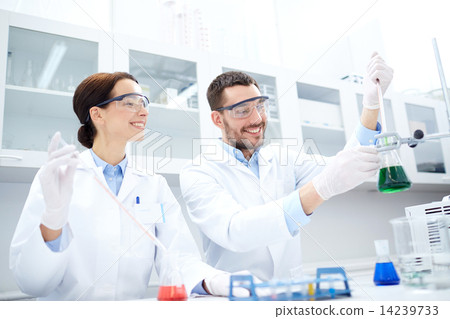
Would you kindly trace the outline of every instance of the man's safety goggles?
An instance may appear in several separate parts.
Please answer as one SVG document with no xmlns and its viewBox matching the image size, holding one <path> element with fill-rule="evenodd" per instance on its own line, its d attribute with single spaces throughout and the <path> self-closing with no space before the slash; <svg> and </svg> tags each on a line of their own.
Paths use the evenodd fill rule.
<svg viewBox="0 0 450 319">
<path fill-rule="evenodd" d="M 257 96 L 259 97 L 254 97 L 237 103 L 232 105 L 216 109 L 218 111 L 228 110 L 232 117 L 237 118 L 245 118 L 249 117 L 252 113 L 255 107 L 260 115 L 267 114 L 268 108 L 269 110 L 268 96 Z"/>
</svg>

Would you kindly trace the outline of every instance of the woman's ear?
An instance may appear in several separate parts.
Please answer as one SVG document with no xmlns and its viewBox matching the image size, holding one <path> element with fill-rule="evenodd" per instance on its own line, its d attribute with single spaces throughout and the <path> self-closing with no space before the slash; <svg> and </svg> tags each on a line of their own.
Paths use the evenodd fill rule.
<svg viewBox="0 0 450 319">
<path fill-rule="evenodd" d="M 212 111 L 211 115 L 211 119 L 212 119 L 214 125 L 222 129 L 223 129 L 224 125 L 223 124 L 222 114 L 218 111 Z"/>
<path fill-rule="evenodd" d="M 90 108 L 89 113 L 90 113 L 90 117 L 92 121 L 97 123 L 103 119 L 102 117 L 102 113 L 100 108 L 95 106 L 94 106 Z"/>
</svg>

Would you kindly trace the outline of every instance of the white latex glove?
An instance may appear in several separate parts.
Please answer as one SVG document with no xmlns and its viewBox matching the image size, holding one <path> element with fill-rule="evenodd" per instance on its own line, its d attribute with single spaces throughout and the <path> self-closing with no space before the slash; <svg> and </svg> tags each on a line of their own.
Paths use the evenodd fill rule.
<svg viewBox="0 0 450 319">
<path fill-rule="evenodd" d="M 318 194 L 325 200 L 330 198 L 335 195 L 343 193 L 359 185 L 369 178 L 375 175 L 380 167 L 380 160 L 377 152 L 374 147 L 364 146 L 359 146 L 357 147 L 340 151 L 321 173 L 313 178 L 312 182 Z"/>
<path fill-rule="evenodd" d="M 387 65 L 378 53 L 374 52 L 371 58 L 367 67 L 367 73 L 363 81 L 363 88 L 364 92 L 363 99 L 363 107 L 370 109 L 378 109 L 379 107 L 378 93 L 376 85 L 377 80 L 379 81 L 382 92 L 384 94 L 392 80 L 393 76 L 393 69 Z"/>
<path fill-rule="evenodd" d="M 77 156 L 78 154 L 74 145 L 67 145 L 58 150 L 58 145 L 61 139 L 61 135 L 58 131 L 53 137 L 48 148 L 48 159 L 46 163 L 43 167 L 40 176 L 40 181 L 45 203 L 45 211 L 42 216 L 41 223 L 48 228 L 55 230 L 61 229 L 67 222 L 68 218 L 69 204 L 72 196 L 74 175 L 78 160 Z"/>
<path fill-rule="evenodd" d="M 219 296 L 223 296 L 228 297 L 230 292 L 230 275 L 251 275 L 251 273 L 247 271 L 241 271 L 233 273 L 223 272 L 204 279 L 207 289 L 212 295 Z M 244 298 L 250 296 L 250 292 L 246 288 L 238 287 L 233 289 L 233 294 L 235 297 Z M 262 282 L 253 275 L 253 279 L 255 283 Z"/>
</svg>

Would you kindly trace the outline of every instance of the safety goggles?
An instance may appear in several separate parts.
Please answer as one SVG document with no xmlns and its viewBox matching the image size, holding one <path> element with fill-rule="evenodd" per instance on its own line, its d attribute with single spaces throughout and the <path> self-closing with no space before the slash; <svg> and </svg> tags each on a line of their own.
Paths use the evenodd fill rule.
<svg viewBox="0 0 450 319">
<path fill-rule="evenodd" d="M 255 107 L 260 115 L 266 114 L 267 110 L 269 109 L 268 96 L 257 96 L 259 97 L 254 97 L 237 103 L 230 106 L 219 108 L 215 110 L 218 111 L 228 110 L 230 114 L 233 118 L 245 118 L 249 117 L 252 113 Z"/>
<path fill-rule="evenodd" d="M 110 103 L 116 100 L 116 108 L 124 108 L 132 112 L 139 112 L 143 108 L 148 110 L 149 102 L 148 98 L 142 94 L 134 93 L 128 93 L 112 98 L 101 103 L 96 105 L 99 107 Z"/>
</svg>

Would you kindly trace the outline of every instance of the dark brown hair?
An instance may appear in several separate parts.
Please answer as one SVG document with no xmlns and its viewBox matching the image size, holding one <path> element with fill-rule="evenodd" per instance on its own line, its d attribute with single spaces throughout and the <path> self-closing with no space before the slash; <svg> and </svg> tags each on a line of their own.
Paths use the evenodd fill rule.
<svg viewBox="0 0 450 319">
<path fill-rule="evenodd" d="M 130 79 L 138 83 L 138 81 L 131 75 L 125 72 L 116 72 L 114 73 L 98 73 L 91 75 L 82 81 L 78 86 L 73 97 L 73 109 L 79 120 L 82 125 L 78 131 L 78 141 L 84 146 L 88 148 L 92 148 L 94 138 L 96 134 L 96 130 L 89 116 L 89 112 L 90 108 L 111 98 L 111 92 L 118 81 L 124 79 Z M 106 107 L 107 105 L 99 106 L 102 108 Z"/>
<path fill-rule="evenodd" d="M 249 75 L 242 72 L 234 71 L 230 71 L 222 74 L 216 77 L 211 83 L 208 88 L 207 93 L 207 97 L 210 107 L 212 111 L 221 107 L 223 107 L 222 95 L 224 88 L 231 87 L 237 85 L 242 85 L 246 86 L 255 85 L 259 90 L 259 87 L 255 79 L 254 79 Z"/>
</svg>

